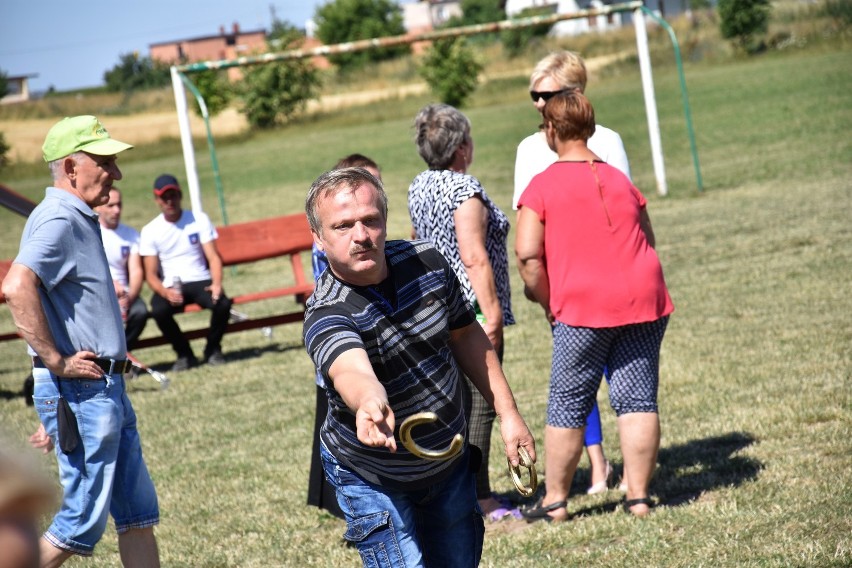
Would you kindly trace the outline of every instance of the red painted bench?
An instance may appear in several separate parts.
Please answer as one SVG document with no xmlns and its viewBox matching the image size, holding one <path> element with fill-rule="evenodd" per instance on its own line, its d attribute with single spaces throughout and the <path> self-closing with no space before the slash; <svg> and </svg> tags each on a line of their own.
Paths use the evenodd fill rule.
<svg viewBox="0 0 852 568">
<path fill-rule="evenodd" d="M 229 323 L 227 333 L 261 328 L 302 321 L 304 317 L 304 305 L 314 288 L 313 278 L 306 278 L 301 254 L 312 249 L 312 237 L 305 213 L 299 213 L 221 227 L 217 227 L 218 235 L 217 248 L 225 266 L 232 266 L 281 257 L 288 257 L 294 283 L 288 286 L 238 295 L 232 298 L 235 306 L 263 300 L 291 296 L 296 301 L 296 308 L 267 316 Z M 140 339 L 133 350 L 137 350 L 169 343 L 161 336 Z M 190 339 L 205 338 L 210 328 L 184 330 L 184 335 Z M 12 260 L 0 261 L 0 283 L 12 264 Z M 19 338 L 17 333 L 0 334 L 0 342 Z M 186 306 L 185 312 L 201 311 L 200 305 L 193 304 Z M 0 292 L 0 304 L 6 301 Z"/>
<path fill-rule="evenodd" d="M 311 251 L 313 241 L 306 215 L 300 213 L 225 226 L 217 227 L 218 237 L 216 245 L 224 266 L 232 266 L 285 256 L 289 257 L 290 266 L 294 279 L 294 285 L 238 295 L 232 298 L 234 306 L 268 299 L 291 296 L 295 299 L 298 308 L 278 314 L 229 323 L 227 333 L 304 321 L 304 305 L 314 288 L 313 278 L 308 279 L 303 268 L 301 253 Z M 137 350 L 169 343 L 161 336 L 140 339 L 133 349 Z M 205 338 L 209 331 L 208 327 L 183 332 L 188 339 Z M 195 304 L 186 305 L 185 313 L 199 311 L 203 308 Z"/>
</svg>

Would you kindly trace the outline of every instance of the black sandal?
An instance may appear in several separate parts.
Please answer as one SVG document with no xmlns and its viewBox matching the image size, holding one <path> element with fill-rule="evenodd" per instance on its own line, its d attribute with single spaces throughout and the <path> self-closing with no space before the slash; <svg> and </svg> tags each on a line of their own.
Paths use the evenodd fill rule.
<svg viewBox="0 0 852 568">
<path fill-rule="evenodd" d="M 645 505 L 649 507 L 649 509 L 653 509 L 655 505 L 654 501 L 649 497 L 645 497 L 641 498 L 631 499 L 623 501 L 623 507 L 625 512 L 629 514 L 633 515 L 631 508 L 637 505 Z"/>
<path fill-rule="evenodd" d="M 566 507 L 568 501 L 560 501 L 544 506 L 541 499 L 536 504 L 528 508 L 521 508 L 520 511 L 522 516 L 530 523 L 536 521 L 543 520 L 550 522 L 554 519 L 547 513 Z"/>
</svg>

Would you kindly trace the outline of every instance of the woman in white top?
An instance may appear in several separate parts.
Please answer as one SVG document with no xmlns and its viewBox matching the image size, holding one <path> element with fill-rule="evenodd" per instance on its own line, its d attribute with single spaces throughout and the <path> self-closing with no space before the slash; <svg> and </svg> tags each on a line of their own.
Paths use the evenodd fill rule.
<svg viewBox="0 0 852 568">
<path fill-rule="evenodd" d="M 538 62 L 531 75 L 530 84 L 530 94 L 536 108 L 541 114 L 547 101 L 556 94 L 572 90 L 585 91 L 587 75 L 584 62 L 578 54 L 568 51 L 552 52 Z M 557 154 L 549 147 L 543 129 L 525 138 L 519 145 L 516 157 L 514 180 L 513 208 L 517 209 L 519 199 L 531 180 L 558 159 Z M 612 469 L 604 454 L 602 446 L 602 431 L 598 406 L 596 403 L 587 420 L 584 442 L 591 466 L 591 484 L 587 491 L 590 495 L 607 491 L 612 475 Z M 622 140 L 615 131 L 597 124 L 594 133 L 587 141 L 588 148 L 605 162 L 617 168 L 630 178 L 629 164 Z M 622 480 L 621 490 L 626 490 L 626 480 Z"/>
</svg>

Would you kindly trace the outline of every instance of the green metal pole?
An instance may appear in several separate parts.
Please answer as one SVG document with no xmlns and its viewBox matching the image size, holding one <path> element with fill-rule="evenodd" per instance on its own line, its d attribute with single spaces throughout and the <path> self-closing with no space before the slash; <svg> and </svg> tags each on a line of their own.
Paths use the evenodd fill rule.
<svg viewBox="0 0 852 568">
<path fill-rule="evenodd" d="M 210 124 L 208 111 L 202 95 L 198 89 L 184 73 L 179 72 L 182 82 L 187 86 L 194 96 L 199 105 L 205 125 L 207 138 L 208 147 L 210 152 L 215 184 L 223 220 L 223 224 L 227 226 L 229 224 L 226 209 L 218 162 Z"/>
<path fill-rule="evenodd" d="M 676 61 L 680 82 L 685 115 L 694 166 L 696 174 L 697 186 L 699 192 L 703 192 L 703 183 L 700 169 L 699 160 L 692 120 L 681 56 L 679 45 L 674 32 L 670 25 L 663 19 L 658 16 L 644 5 L 640 9 L 651 17 L 667 31 L 673 44 Z"/>
</svg>

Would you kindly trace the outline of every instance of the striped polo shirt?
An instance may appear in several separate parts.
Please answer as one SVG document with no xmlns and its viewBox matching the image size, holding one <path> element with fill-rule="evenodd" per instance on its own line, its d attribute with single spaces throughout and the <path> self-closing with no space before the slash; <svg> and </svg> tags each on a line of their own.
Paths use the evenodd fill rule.
<svg viewBox="0 0 852 568">
<path fill-rule="evenodd" d="M 467 431 L 462 392 L 462 373 L 452 354 L 449 343 L 451 330 L 462 328 L 475 322 L 475 314 L 463 295 L 458 279 L 444 257 L 427 241 L 387 241 L 385 251 L 389 275 L 383 282 L 374 286 L 355 286 L 339 280 L 330 269 L 322 274 L 307 305 L 303 334 L 307 351 L 324 378 L 329 399 L 329 413 L 321 430 L 321 440 L 336 459 L 369 482 L 397 489 L 420 489 L 441 481 L 451 473 L 461 455 L 446 461 L 423 460 L 414 456 L 399 443 L 397 452 L 365 446 L 357 439 L 354 413 L 345 404 L 328 377 L 329 368 L 338 356 L 349 349 L 360 348 L 366 351 L 376 375 L 385 388 L 398 426 L 410 415 L 425 411 L 437 413 L 438 421 L 419 426 L 412 432 L 419 445 L 431 449 L 444 449 L 455 435 Z"/>
</svg>

